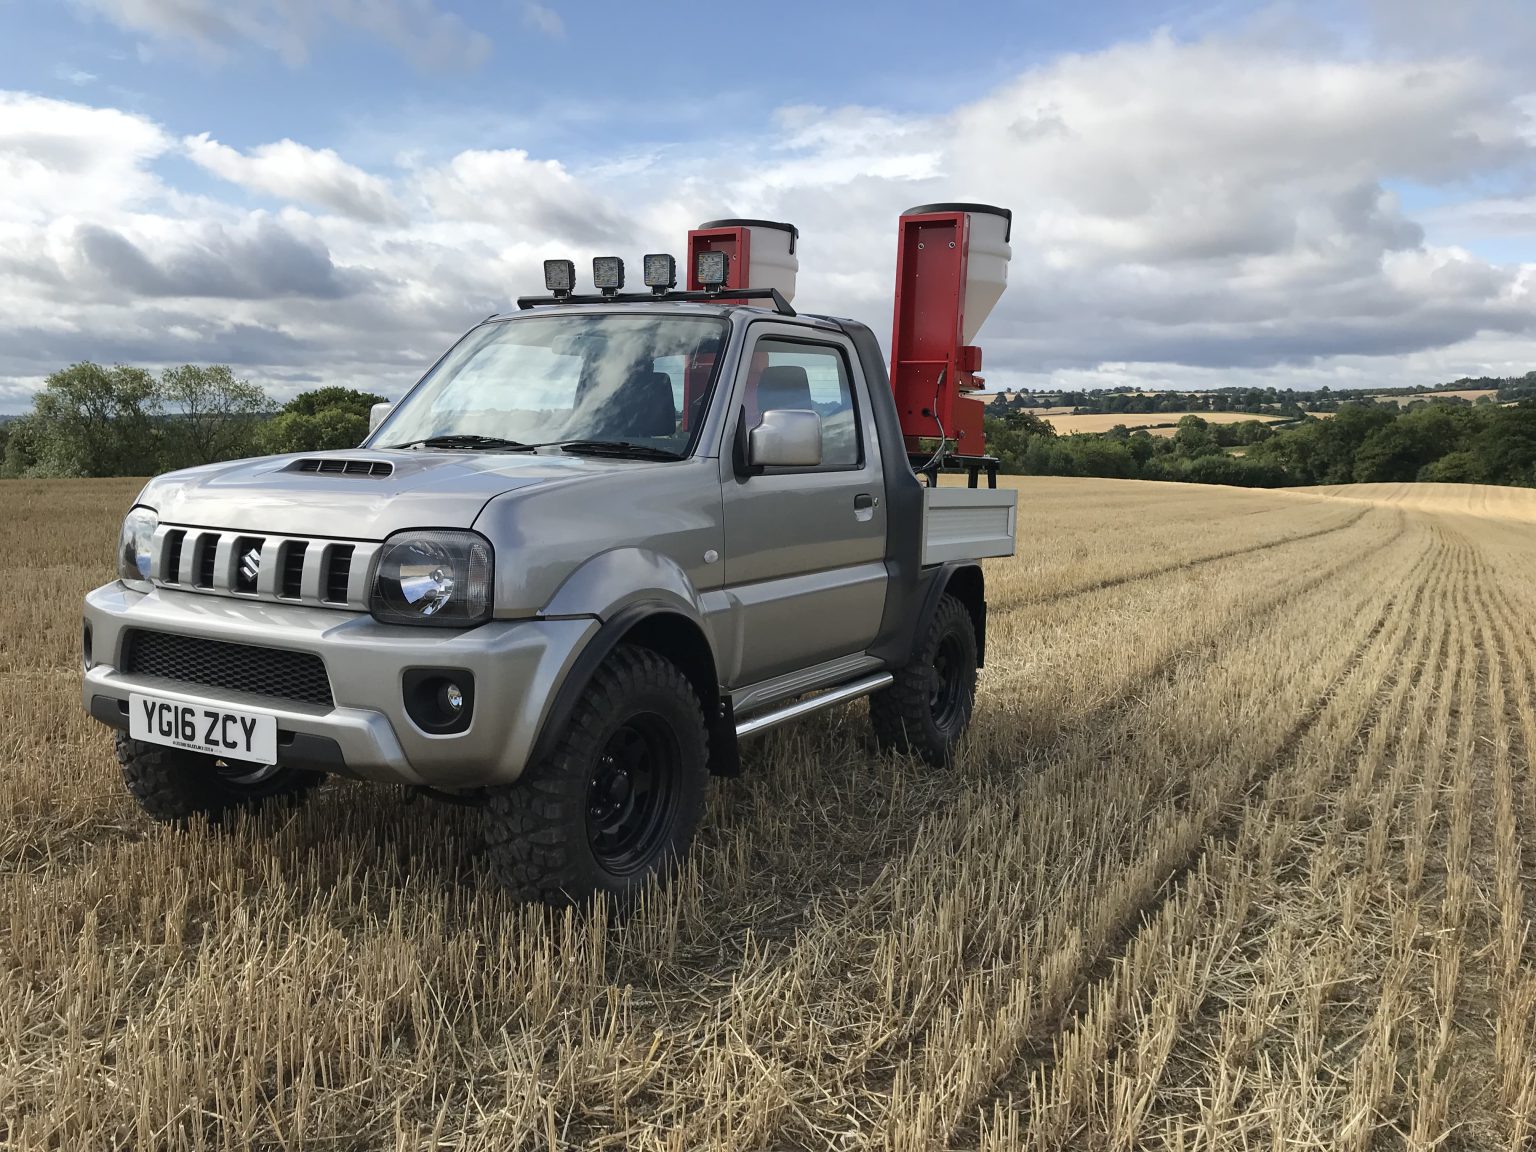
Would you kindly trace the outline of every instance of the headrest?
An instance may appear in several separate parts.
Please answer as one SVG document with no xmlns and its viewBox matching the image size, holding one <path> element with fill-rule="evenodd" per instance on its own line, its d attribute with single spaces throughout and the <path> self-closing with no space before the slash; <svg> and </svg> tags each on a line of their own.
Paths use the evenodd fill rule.
<svg viewBox="0 0 1536 1152">
<path fill-rule="evenodd" d="M 756 397 L 758 411 L 790 409 L 814 411 L 806 369 L 797 365 L 776 365 L 764 369 L 757 384 Z"/>
</svg>

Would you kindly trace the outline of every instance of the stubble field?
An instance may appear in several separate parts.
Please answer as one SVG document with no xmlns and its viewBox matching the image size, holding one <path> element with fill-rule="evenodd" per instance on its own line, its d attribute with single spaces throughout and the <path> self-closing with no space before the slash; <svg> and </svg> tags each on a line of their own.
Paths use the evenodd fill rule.
<svg viewBox="0 0 1536 1152">
<path fill-rule="evenodd" d="M 471 814 L 375 787 L 333 782 L 308 807 L 213 832 L 152 827 L 122 790 L 107 737 L 78 710 L 78 597 L 101 577 L 132 482 L 6 483 L 0 549 L 11 571 L 0 611 L 0 1147 L 35 1148 L 619 1149 L 1516 1148 L 1536 1143 L 1536 943 L 1532 937 L 1536 643 L 1536 492 L 1403 486 L 1292 493 L 1036 477 L 1021 481 L 1020 556 L 989 565 L 990 657 L 962 763 L 946 774 L 874 756 L 859 704 L 751 745 L 742 779 L 714 784 L 701 840 L 680 881 L 624 922 L 517 907 L 493 892 L 475 860 Z"/>
</svg>

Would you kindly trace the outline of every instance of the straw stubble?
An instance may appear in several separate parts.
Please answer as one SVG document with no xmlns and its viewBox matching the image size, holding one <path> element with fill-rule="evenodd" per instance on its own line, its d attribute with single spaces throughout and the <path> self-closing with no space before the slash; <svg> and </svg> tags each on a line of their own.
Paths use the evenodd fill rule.
<svg viewBox="0 0 1536 1152">
<path fill-rule="evenodd" d="M 860 704 L 819 716 L 749 747 L 743 779 L 714 783 L 701 838 L 677 882 L 625 919 L 517 907 L 495 891 L 476 858 L 472 815 L 391 789 L 333 782 L 301 811 L 182 831 L 150 825 L 123 791 L 107 738 L 78 708 L 78 597 L 101 578 L 131 482 L 13 482 L 4 551 L 25 594 L 6 600 L 0 640 L 0 1145 L 10 1148 L 986 1148 L 1518 1147 L 1536 1138 L 1536 960 L 1527 836 L 1536 822 L 1532 643 L 1535 494 L 1452 486 L 1375 486 L 1284 492 L 1030 477 L 1020 487 L 1020 555 L 988 564 L 989 649 L 976 716 L 959 766 L 945 774 L 874 754 Z"/>
</svg>

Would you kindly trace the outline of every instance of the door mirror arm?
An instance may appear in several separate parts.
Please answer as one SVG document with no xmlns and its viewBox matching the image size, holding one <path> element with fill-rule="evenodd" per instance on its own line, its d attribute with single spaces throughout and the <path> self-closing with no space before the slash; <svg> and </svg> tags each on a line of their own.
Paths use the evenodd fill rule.
<svg viewBox="0 0 1536 1152">
<path fill-rule="evenodd" d="M 732 464 L 734 474 L 739 480 L 762 474 L 763 470 L 762 466 L 755 466 L 749 463 L 749 433 L 747 427 L 745 406 L 738 409 L 738 416 L 732 441 Z"/>
</svg>

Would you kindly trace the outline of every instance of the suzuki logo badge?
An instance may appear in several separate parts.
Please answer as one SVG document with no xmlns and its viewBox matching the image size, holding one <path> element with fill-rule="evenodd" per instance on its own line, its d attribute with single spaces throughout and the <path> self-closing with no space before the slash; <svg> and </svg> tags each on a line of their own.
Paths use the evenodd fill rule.
<svg viewBox="0 0 1536 1152">
<path fill-rule="evenodd" d="M 257 547 L 246 552 L 242 558 L 240 572 L 248 583 L 255 583 L 259 575 L 262 557 L 261 549 Z"/>
</svg>

